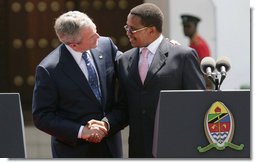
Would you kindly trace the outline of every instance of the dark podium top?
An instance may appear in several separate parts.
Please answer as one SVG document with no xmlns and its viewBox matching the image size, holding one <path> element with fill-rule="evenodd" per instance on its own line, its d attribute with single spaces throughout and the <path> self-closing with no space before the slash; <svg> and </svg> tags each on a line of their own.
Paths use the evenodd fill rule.
<svg viewBox="0 0 255 163">
<path fill-rule="evenodd" d="M 239 91 L 161 91 L 157 111 L 155 122 L 153 149 L 153 153 L 154 157 L 163 158 L 250 158 L 250 128 L 250 90 L 241 90 Z M 216 101 L 222 102 L 229 110 L 231 112 L 234 119 L 234 130 L 233 137 L 231 142 L 236 145 L 244 144 L 243 150 L 237 150 L 227 147 L 223 150 L 218 150 L 214 148 L 202 153 L 197 150 L 198 146 L 204 147 L 210 144 L 207 138 L 204 128 L 204 120 L 208 110 Z"/>
</svg>

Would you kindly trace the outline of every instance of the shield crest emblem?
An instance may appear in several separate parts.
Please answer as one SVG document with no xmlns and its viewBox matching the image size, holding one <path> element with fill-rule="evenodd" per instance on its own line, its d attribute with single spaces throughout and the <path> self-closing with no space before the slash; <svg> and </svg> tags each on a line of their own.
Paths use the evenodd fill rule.
<svg viewBox="0 0 255 163">
<path fill-rule="evenodd" d="M 206 136 L 210 143 L 215 143 L 220 147 L 224 146 L 224 143 L 230 141 L 232 141 L 232 139 L 234 131 L 234 121 L 233 117 L 231 113 L 228 109 L 223 103 L 217 101 L 212 105 L 206 114 L 204 123 Z"/>
<path fill-rule="evenodd" d="M 199 152 L 205 152 L 209 150 L 214 147 L 218 150 L 223 150 L 228 146 L 234 149 L 238 150 L 242 150 L 244 146 L 242 143 L 240 146 L 231 143 L 233 136 L 235 127 L 234 126 L 234 119 L 232 114 L 228 108 L 221 102 L 219 101 L 215 101 L 211 106 L 207 112 L 204 119 L 204 130 L 207 138 L 210 144 L 207 146 L 203 148 L 199 146 L 198 149 Z"/>
</svg>

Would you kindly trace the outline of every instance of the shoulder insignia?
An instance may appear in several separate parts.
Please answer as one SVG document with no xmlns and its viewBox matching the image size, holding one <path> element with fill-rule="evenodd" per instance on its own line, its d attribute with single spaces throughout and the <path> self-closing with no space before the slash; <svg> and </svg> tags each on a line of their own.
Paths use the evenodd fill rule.
<svg viewBox="0 0 255 163">
<path fill-rule="evenodd" d="M 210 144 L 202 148 L 201 145 L 197 148 L 199 152 L 205 152 L 209 150 L 214 147 L 218 150 L 223 150 L 227 147 L 229 147 L 236 150 L 243 150 L 244 146 L 244 144 L 239 145 L 239 146 L 232 143 L 231 143 L 233 136 L 235 127 L 234 126 L 234 119 L 230 111 L 229 110 L 222 102 L 217 101 L 212 104 L 212 105 L 207 112 L 204 119 L 204 130 L 207 138 Z"/>
</svg>

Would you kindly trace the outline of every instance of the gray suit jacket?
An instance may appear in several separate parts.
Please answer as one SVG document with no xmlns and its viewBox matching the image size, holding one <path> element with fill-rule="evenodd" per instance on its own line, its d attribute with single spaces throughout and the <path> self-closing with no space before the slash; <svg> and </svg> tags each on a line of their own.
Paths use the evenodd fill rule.
<svg viewBox="0 0 255 163">
<path fill-rule="evenodd" d="M 118 51 L 116 47 L 109 38 L 104 37 L 100 37 L 98 47 L 91 50 L 99 77 L 102 95 L 102 103 L 99 103 L 90 87 L 86 78 L 70 53 L 64 45 L 61 45 L 52 52 L 37 66 L 36 73 L 36 80 L 33 97 L 33 106 L 32 110 L 34 123 L 37 128 L 51 135 L 52 137 L 52 149 L 53 157 L 74 157 L 78 158 L 83 157 L 100 157 L 106 153 L 111 153 L 112 157 L 122 157 L 122 148 L 120 132 L 110 135 L 101 142 L 103 143 L 95 144 L 84 141 L 77 138 L 79 129 L 81 125 L 85 125 L 89 120 L 94 119 L 101 120 L 107 112 L 111 112 L 112 106 L 115 102 L 115 79 L 116 75 L 115 68 L 115 57 Z M 107 144 L 107 147 L 101 148 L 106 144 Z M 101 152 L 100 156 L 97 152 Z"/>
<path fill-rule="evenodd" d="M 130 128 L 129 141 L 129 157 L 138 157 L 143 158 L 148 157 L 152 157 L 152 149 L 154 126 L 155 116 L 160 90 L 188 90 L 205 89 L 205 82 L 202 74 L 200 70 L 197 54 L 192 48 L 176 45 L 172 45 L 168 40 L 163 39 L 155 55 L 147 74 L 144 85 L 142 83 L 140 79 L 138 70 L 139 52 L 139 48 L 134 48 L 124 53 L 118 60 L 119 64 L 118 71 L 121 91 L 121 95 L 118 108 L 111 114 L 106 117 L 111 125 L 111 130 L 113 131 L 124 126 L 128 123 Z M 174 109 L 170 105 L 168 109 Z M 176 99 L 168 99 L 172 101 Z"/>
</svg>

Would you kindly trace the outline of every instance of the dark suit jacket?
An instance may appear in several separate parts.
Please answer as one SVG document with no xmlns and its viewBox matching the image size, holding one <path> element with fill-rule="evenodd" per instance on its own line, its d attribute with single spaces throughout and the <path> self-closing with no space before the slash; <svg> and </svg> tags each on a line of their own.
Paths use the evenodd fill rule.
<svg viewBox="0 0 255 163">
<path fill-rule="evenodd" d="M 103 143 L 95 144 L 86 142 L 77 138 L 79 129 L 81 125 L 85 125 L 89 120 L 94 119 L 101 120 L 106 113 L 110 112 L 114 103 L 115 83 L 115 56 L 118 52 L 116 47 L 109 38 L 104 37 L 100 37 L 98 47 L 90 51 L 94 59 L 100 81 L 102 96 L 102 105 L 98 102 L 89 85 L 85 76 L 82 72 L 72 56 L 65 46 L 61 45 L 52 52 L 37 66 L 36 73 L 36 80 L 33 97 L 33 106 L 32 110 L 34 123 L 37 128 L 51 135 L 52 135 L 52 149 L 53 157 L 101 157 L 92 150 L 103 152 L 102 150 L 106 149 L 105 152 L 110 152 L 113 157 L 122 157 L 122 148 L 120 132 L 109 136 L 102 142 L 108 146 L 105 148 L 100 148 Z"/>
<path fill-rule="evenodd" d="M 129 157 L 138 157 L 142 158 L 147 157 L 152 157 L 152 148 L 155 116 L 160 90 L 188 90 L 205 89 L 205 84 L 203 76 L 200 70 L 199 64 L 196 52 L 192 48 L 176 45 L 172 45 L 168 40 L 163 39 L 155 55 L 147 74 L 144 85 L 142 85 L 139 75 L 138 69 L 139 53 L 139 48 L 134 48 L 124 53 L 119 60 L 119 72 L 120 88 L 122 88 L 121 100 L 120 100 L 119 105 L 123 112 L 120 112 L 119 110 L 107 116 L 107 120 L 111 125 L 111 130 L 116 130 L 122 127 L 121 124 L 129 123 L 130 130 L 129 139 Z M 174 100 L 173 98 L 168 100 Z M 169 106 L 170 110 L 171 106 Z"/>
</svg>

